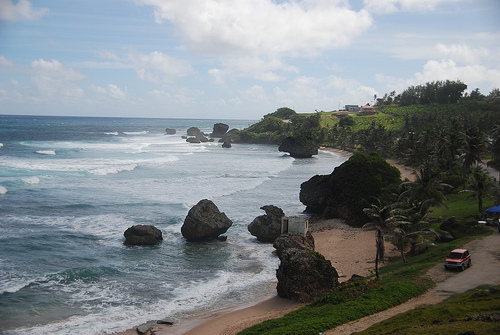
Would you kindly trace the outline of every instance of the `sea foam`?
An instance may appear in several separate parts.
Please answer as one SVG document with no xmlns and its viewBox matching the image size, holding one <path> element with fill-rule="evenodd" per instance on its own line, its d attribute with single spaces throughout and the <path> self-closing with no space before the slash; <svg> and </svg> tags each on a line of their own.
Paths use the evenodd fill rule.
<svg viewBox="0 0 500 335">
<path fill-rule="evenodd" d="M 38 154 L 45 155 L 56 155 L 56 154 L 55 150 L 39 150 L 35 152 Z"/>
<path fill-rule="evenodd" d="M 21 179 L 27 184 L 29 184 L 33 185 L 38 184 L 40 183 L 40 179 L 38 177 L 34 176 L 32 177 L 25 178 Z"/>
<path fill-rule="evenodd" d="M 140 131 L 136 132 L 122 132 L 126 135 L 145 135 L 149 134 L 149 131 Z"/>
</svg>

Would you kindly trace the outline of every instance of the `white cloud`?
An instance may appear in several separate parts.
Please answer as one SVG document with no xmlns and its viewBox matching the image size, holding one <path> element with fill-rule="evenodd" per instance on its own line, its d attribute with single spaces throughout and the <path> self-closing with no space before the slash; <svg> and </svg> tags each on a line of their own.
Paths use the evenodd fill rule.
<svg viewBox="0 0 500 335">
<path fill-rule="evenodd" d="M 209 75 L 213 78 L 214 83 L 221 84 L 225 84 L 227 79 L 232 79 L 241 77 L 250 78 L 265 82 L 274 82 L 284 80 L 284 77 L 278 72 L 295 73 L 299 72 L 296 67 L 285 64 L 280 60 L 276 58 L 271 59 L 262 57 L 231 57 L 222 61 L 222 69 L 214 68 L 208 71 Z"/>
<path fill-rule="evenodd" d="M 215 55 L 236 54 L 267 55 L 286 54 L 290 56 L 301 56 L 327 49 L 339 48 L 348 44 L 355 38 L 366 31 L 372 24 L 372 17 L 364 9 L 358 12 L 349 8 L 345 1 L 306 0 L 300 1 L 244 0 L 136 0 L 141 3 L 154 6 L 156 22 L 170 21 L 186 43 L 198 52 Z"/>
<path fill-rule="evenodd" d="M 480 62 L 483 57 L 489 57 L 490 53 L 488 49 L 482 48 L 477 48 L 473 49 L 467 45 L 461 44 L 454 44 L 446 45 L 442 43 L 436 44 L 436 49 L 442 58 L 452 59 L 456 61 L 475 64 Z"/>
<path fill-rule="evenodd" d="M 11 60 L 7 59 L 4 55 L 0 54 L 0 66 L 7 67 L 12 67 L 14 64 Z"/>
<path fill-rule="evenodd" d="M 423 12 L 432 11 L 436 9 L 436 7 L 444 3 L 460 1 L 458 0 L 364 0 L 365 9 L 370 12 L 377 13 L 392 13 L 402 11 L 414 11 Z"/>
<path fill-rule="evenodd" d="M 353 79 L 349 79 L 343 78 L 336 76 L 332 76 L 328 78 L 328 87 L 334 90 L 336 98 L 340 101 L 342 107 L 346 104 L 363 104 L 368 103 L 372 101 L 375 94 L 380 94 L 374 88 L 360 84 L 360 83 Z"/>
<path fill-rule="evenodd" d="M 42 8 L 38 10 L 34 10 L 30 1 L 26 0 L 19 0 L 15 5 L 12 0 L 0 0 L 0 20 L 10 21 L 13 22 L 21 20 L 31 20 L 40 18 L 48 13 L 48 8 Z"/>
<path fill-rule="evenodd" d="M 192 73 L 193 69 L 190 64 L 186 61 L 174 58 L 170 56 L 157 51 L 155 51 L 148 54 L 132 53 L 129 55 L 129 59 L 133 64 L 140 79 L 150 81 L 156 83 L 169 82 L 178 77 L 183 77 Z"/>
<path fill-rule="evenodd" d="M 34 86 L 31 92 L 32 96 L 43 98 L 55 98 L 53 97 L 70 98 L 79 97 L 83 96 L 83 90 L 75 85 L 73 82 L 81 80 L 85 78 L 85 76 L 79 72 L 63 65 L 58 60 L 47 61 L 40 59 L 32 62 L 31 69 L 31 81 Z"/>
<path fill-rule="evenodd" d="M 112 84 L 108 84 L 107 88 L 97 86 L 95 85 L 91 85 L 91 88 L 94 92 L 107 97 L 113 100 L 125 100 L 127 96 L 127 90 L 125 89 L 124 91 L 120 89 L 117 85 Z"/>
<path fill-rule="evenodd" d="M 500 70 L 496 69 L 489 69 L 482 65 L 467 65 L 461 66 L 452 60 L 444 59 L 439 61 L 433 60 L 428 61 L 424 66 L 422 72 L 416 73 L 415 77 L 418 84 L 439 80 L 460 80 L 468 85 L 468 88 L 473 88 L 481 85 L 496 88 L 500 87 Z"/>
<path fill-rule="evenodd" d="M 117 55 L 112 51 L 108 50 L 101 50 L 97 53 L 100 58 L 104 59 L 117 60 L 119 59 Z"/>
</svg>

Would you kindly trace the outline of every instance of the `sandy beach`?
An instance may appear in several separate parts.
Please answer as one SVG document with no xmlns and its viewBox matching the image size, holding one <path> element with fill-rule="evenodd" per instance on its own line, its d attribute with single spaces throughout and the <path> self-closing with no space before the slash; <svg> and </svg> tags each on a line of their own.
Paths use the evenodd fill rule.
<svg viewBox="0 0 500 335">
<path fill-rule="evenodd" d="M 329 260 L 338 272 L 340 282 L 346 281 L 354 274 L 362 276 L 370 275 L 374 271 L 375 247 L 375 232 L 347 226 L 341 219 L 319 220 L 311 224 L 310 229 L 315 241 L 316 251 L 322 254 Z M 304 305 L 300 303 L 281 298 L 276 295 L 271 295 L 268 299 L 251 306 L 241 306 L 233 309 L 217 311 L 173 326 L 155 325 L 153 330 L 156 335 L 178 335 L 182 334 L 195 335 L 227 335 L 236 334 L 244 329 L 267 320 L 280 317 Z M 402 179 L 415 180 L 412 170 L 392 160 L 387 161 L 398 168 L 402 174 Z M 386 257 L 392 257 L 398 254 L 394 246 L 386 241 Z M 326 149 L 322 150 L 328 150 L 347 158 L 352 153 L 334 149 Z M 132 335 L 137 334 L 136 329 L 121 333 L 119 335 Z"/>
</svg>

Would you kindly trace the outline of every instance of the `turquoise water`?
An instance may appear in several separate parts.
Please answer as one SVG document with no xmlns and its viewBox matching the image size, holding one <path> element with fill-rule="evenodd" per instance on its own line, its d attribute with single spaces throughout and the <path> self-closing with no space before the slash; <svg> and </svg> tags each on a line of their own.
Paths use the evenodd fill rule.
<svg viewBox="0 0 500 335">
<path fill-rule="evenodd" d="M 190 144 L 180 137 L 193 125 L 210 134 L 215 122 L 227 123 L 231 128 L 244 129 L 255 122 L 251 120 L 199 120 L 10 116 L 0 115 L 0 321 L 0 333 L 5 334 L 104 334 L 124 330 L 147 321 L 166 318 L 176 322 L 211 310 L 243 304 L 265 297 L 274 291 L 278 261 L 270 244 L 259 243 L 247 230 L 247 225 L 257 216 L 264 214 L 260 207 L 271 204 L 282 208 L 287 215 L 296 215 L 305 209 L 298 199 L 301 183 L 316 174 L 331 173 L 344 159 L 325 151 L 310 159 L 296 160 L 278 151 L 276 146 L 234 144 L 230 149 L 223 149 L 219 143 Z M 201 199 L 211 199 L 233 222 L 226 242 L 189 243 L 181 236 L 180 229 L 188 210 Z M 163 232 L 164 242 L 155 247 L 128 247 L 123 245 L 123 231 L 135 224 L 152 224 Z M 164 135 L 165 127 L 177 129 L 176 135 Z"/>
</svg>

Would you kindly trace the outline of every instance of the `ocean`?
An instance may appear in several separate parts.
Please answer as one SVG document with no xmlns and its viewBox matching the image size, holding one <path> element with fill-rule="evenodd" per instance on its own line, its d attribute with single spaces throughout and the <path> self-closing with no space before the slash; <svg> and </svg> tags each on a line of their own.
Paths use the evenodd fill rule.
<svg viewBox="0 0 500 335">
<path fill-rule="evenodd" d="M 265 214 L 260 208 L 265 205 L 277 205 L 288 215 L 298 215 L 305 209 L 299 200 L 300 184 L 316 174 L 328 174 L 345 159 L 323 150 L 311 159 L 294 159 L 270 145 L 236 144 L 227 149 L 217 142 L 190 144 L 181 138 L 190 126 L 210 134 L 215 123 L 221 122 L 242 130 L 257 120 L 214 120 L 17 116 L 0 115 L 0 334 L 111 334 L 152 320 L 167 319 L 175 323 L 214 310 L 246 304 L 266 298 L 275 292 L 276 281 L 275 272 L 279 263 L 271 244 L 260 243 L 246 229 L 255 217 Z M 181 235 L 181 227 L 189 209 L 203 199 L 209 199 L 234 222 L 227 232 L 228 241 L 188 242 Z M 158 246 L 142 247 L 125 246 L 123 232 L 135 224 L 153 225 L 162 231 L 164 240 Z M 165 135 L 165 127 L 177 129 L 176 135 Z"/>
</svg>

